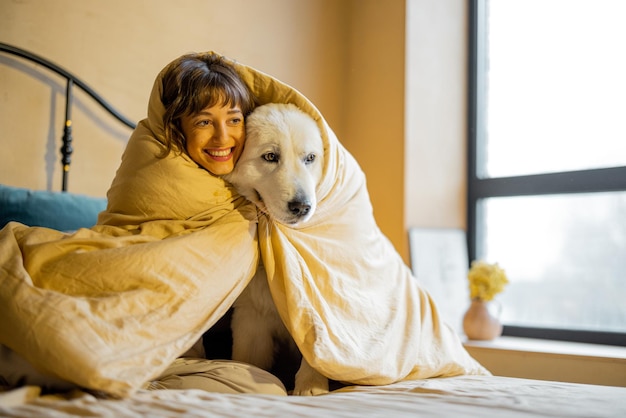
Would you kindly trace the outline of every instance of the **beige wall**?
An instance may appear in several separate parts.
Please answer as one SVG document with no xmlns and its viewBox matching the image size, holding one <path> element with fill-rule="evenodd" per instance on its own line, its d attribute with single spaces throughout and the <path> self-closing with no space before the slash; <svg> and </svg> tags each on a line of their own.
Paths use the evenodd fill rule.
<svg viewBox="0 0 626 418">
<path fill-rule="evenodd" d="M 412 23 L 407 26 L 406 123 L 405 176 L 405 226 L 466 228 L 466 181 L 467 43 L 467 2 L 462 0 L 408 0 L 407 5 L 407 20 Z"/>
<path fill-rule="evenodd" d="M 142 119 L 156 72 L 175 57 L 190 51 L 214 50 L 272 75 L 297 88 L 317 105 L 348 150 L 354 154 L 368 177 L 368 186 L 378 224 L 408 261 L 406 226 L 464 226 L 464 159 L 464 48 L 465 2 L 461 0 L 430 1 L 426 0 L 189 0 L 174 3 L 168 0 L 48 0 L 0 0 L 0 42 L 10 43 L 49 58 L 82 78 L 132 120 Z M 62 80 L 37 67 L 3 55 L 0 60 L 0 182 L 18 186 L 58 190 L 60 186 L 58 151 L 63 124 Z M 130 132 L 97 109 L 85 95 L 77 94 L 73 111 L 74 157 L 69 190 L 94 195 L 105 195 Z"/>
<path fill-rule="evenodd" d="M 405 1 L 353 0 L 349 12 L 347 45 L 348 69 L 344 89 L 347 100 L 345 119 L 345 145 L 353 154 L 365 172 L 376 219 L 380 228 L 392 241 L 403 256 L 406 251 L 405 235 L 403 222 L 404 158 L 404 66 L 405 44 Z"/>
</svg>

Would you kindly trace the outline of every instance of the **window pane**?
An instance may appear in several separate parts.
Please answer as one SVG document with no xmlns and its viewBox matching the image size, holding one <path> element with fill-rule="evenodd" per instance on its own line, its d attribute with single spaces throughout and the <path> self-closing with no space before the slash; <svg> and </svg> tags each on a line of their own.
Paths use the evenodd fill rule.
<svg viewBox="0 0 626 418">
<path fill-rule="evenodd" d="M 481 205 L 485 230 L 477 258 L 498 263 L 507 273 L 510 283 L 497 298 L 502 303 L 502 319 L 505 324 L 519 326 L 626 332 L 626 192 L 496 198 L 485 199 Z"/>
<path fill-rule="evenodd" d="M 481 173 L 488 177 L 495 177 L 532 174 L 626 165 L 626 54 L 624 50 L 626 35 L 626 1 L 620 0 L 490 0 L 488 4 L 486 66 L 486 146 Z"/>
</svg>

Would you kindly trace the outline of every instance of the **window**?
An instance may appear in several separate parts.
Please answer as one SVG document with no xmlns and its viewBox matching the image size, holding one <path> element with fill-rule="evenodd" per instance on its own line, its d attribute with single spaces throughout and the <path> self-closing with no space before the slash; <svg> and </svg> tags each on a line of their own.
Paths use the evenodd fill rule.
<svg viewBox="0 0 626 418">
<path fill-rule="evenodd" d="M 472 0 L 470 11 L 470 76 L 468 170 L 468 243 L 470 258 L 496 262 L 506 270 L 510 283 L 498 298 L 501 304 L 504 334 L 622 345 L 626 345 L 626 76 L 626 55 L 623 51 L 626 40 L 626 2 L 619 0 Z"/>
</svg>

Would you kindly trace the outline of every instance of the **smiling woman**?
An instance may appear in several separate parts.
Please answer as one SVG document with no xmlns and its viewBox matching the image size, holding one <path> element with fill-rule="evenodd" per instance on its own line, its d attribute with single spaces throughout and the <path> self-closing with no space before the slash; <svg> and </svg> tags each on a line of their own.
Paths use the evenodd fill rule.
<svg viewBox="0 0 626 418">
<path fill-rule="evenodd" d="M 215 105 L 207 107 L 199 113 L 182 116 L 180 124 L 186 143 L 185 148 L 190 157 L 198 164 L 214 175 L 223 175 L 231 172 L 243 149 L 245 138 L 244 118 L 241 110 L 237 107 Z"/>
<path fill-rule="evenodd" d="M 173 62 L 164 70 L 161 100 L 166 109 L 163 118 L 165 133 L 164 141 L 166 148 L 161 157 L 165 157 L 171 150 L 181 153 L 185 152 L 199 165 L 214 175 L 221 175 L 230 173 L 242 152 L 245 139 L 245 130 L 244 119 L 252 110 L 255 104 L 253 96 L 246 85 L 239 77 L 232 67 L 223 62 L 223 58 L 216 54 L 193 54 L 183 56 Z"/>
</svg>

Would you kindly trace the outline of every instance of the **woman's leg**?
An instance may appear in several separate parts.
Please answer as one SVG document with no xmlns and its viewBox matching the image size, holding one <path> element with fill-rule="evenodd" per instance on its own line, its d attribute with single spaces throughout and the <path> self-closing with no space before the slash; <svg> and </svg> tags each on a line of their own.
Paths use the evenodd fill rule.
<svg viewBox="0 0 626 418">
<path fill-rule="evenodd" d="M 284 385 L 277 377 L 266 371 L 248 364 L 229 360 L 210 360 L 198 358 L 178 358 L 156 379 L 147 383 L 144 388 L 149 390 L 170 389 L 201 389 L 209 392 L 226 393 L 249 393 L 279 395 L 287 395 Z"/>
</svg>

